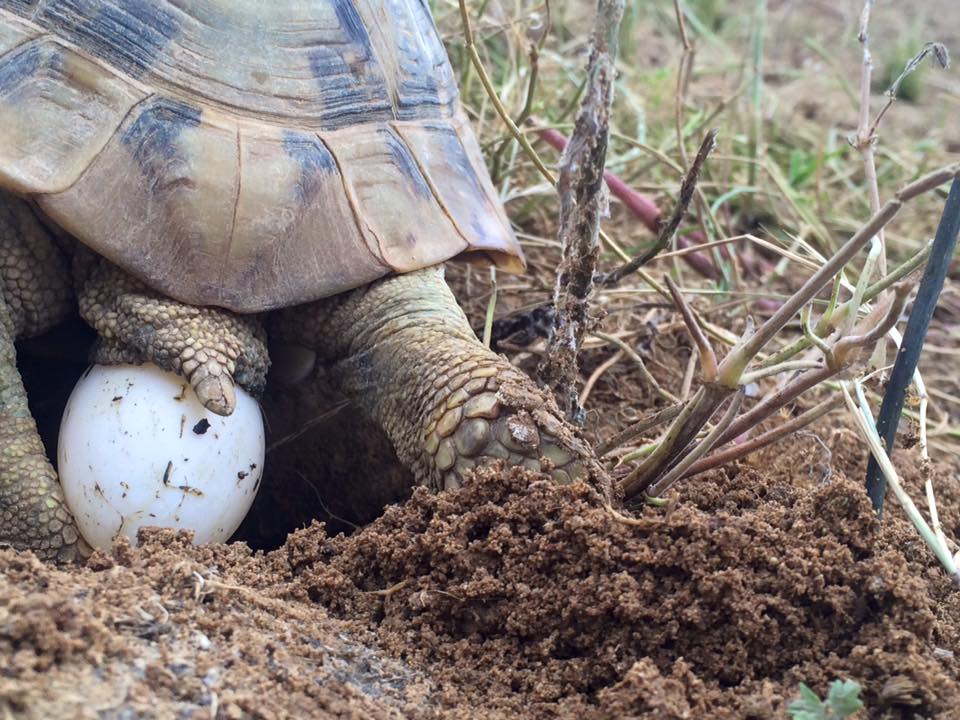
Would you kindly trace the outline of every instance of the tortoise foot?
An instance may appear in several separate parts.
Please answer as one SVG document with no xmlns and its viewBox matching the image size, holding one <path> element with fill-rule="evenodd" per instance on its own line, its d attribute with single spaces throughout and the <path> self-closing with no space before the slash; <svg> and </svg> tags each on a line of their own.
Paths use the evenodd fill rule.
<svg viewBox="0 0 960 720">
<path fill-rule="evenodd" d="M 19 550 L 31 550 L 44 561 L 73 562 L 89 556 L 91 549 L 80 535 L 73 518 L 67 507 L 55 472 L 43 453 L 31 421 L 23 422 L 26 418 L 15 418 L 6 413 L 0 416 L 0 546 L 7 546 Z"/>
<path fill-rule="evenodd" d="M 67 263 L 49 230 L 40 222 L 30 206 L 22 200 L 0 193 L 0 546 L 32 551 L 45 560 L 71 561 L 90 553 L 90 549 L 82 539 L 66 506 L 55 471 L 46 457 L 36 424 L 30 413 L 25 389 L 16 364 L 15 340 L 44 332 L 61 320 L 71 307 L 71 288 Z"/>
<path fill-rule="evenodd" d="M 497 460 L 547 472 L 558 482 L 564 484 L 588 477 L 592 456 L 591 450 L 562 418 L 553 400 L 537 389 L 527 377 L 491 353 L 476 353 L 481 357 L 470 361 L 442 389 L 448 394 L 437 405 L 427 421 L 423 450 L 428 464 L 434 471 L 430 475 L 437 479 L 437 489 L 459 488 L 467 472 L 474 468 Z"/>
<path fill-rule="evenodd" d="M 225 310 L 187 305 L 154 292 L 104 259 L 81 250 L 75 261 L 80 312 L 86 321 L 97 330 L 100 337 L 93 360 L 105 365 L 151 362 L 166 370 L 178 373 L 189 381 L 201 403 L 209 410 L 220 415 L 231 415 L 236 405 L 236 382 L 256 396 L 262 391 L 269 363 L 264 331 L 255 317 L 237 315 Z"/>
</svg>

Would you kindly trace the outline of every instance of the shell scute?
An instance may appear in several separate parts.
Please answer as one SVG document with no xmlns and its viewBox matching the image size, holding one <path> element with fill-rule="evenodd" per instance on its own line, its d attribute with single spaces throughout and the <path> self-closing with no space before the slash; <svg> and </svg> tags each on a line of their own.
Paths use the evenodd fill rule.
<svg viewBox="0 0 960 720">
<path fill-rule="evenodd" d="M 370 251 L 396 272 L 404 272 L 435 264 L 466 249 L 467 243 L 459 234 L 435 200 L 433 191 L 401 137 L 391 128 L 375 127 L 327 134 L 324 139 L 338 160 L 348 187 L 348 191 Z"/>
<path fill-rule="evenodd" d="M 336 21 L 322 31 L 327 41 L 318 42 L 309 52 L 309 62 L 324 111 L 328 117 L 328 127 L 335 127 L 354 120 L 362 122 L 377 118 L 388 119 L 393 117 L 392 105 L 387 83 L 383 71 L 374 54 L 370 37 L 359 14 L 351 0 L 329 0 Z"/>
<path fill-rule="evenodd" d="M 228 254 L 233 230 L 233 214 L 237 191 L 236 123 L 205 108 L 198 123 L 192 110 L 172 99 L 151 97 L 134 109 L 76 183 L 63 191 L 36 196 L 37 203 L 51 217 L 99 253 L 166 293 L 182 282 L 190 283 L 190 297 L 219 297 L 220 266 Z M 186 295 L 182 292 L 170 292 L 176 297 Z"/>
<path fill-rule="evenodd" d="M 282 147 L 285 154 L 295 162 L 298 170 L 294 186 L 297 200 L 305 206 L 315 201 L 323 186 L 334 175 L 339 183 L 339 175 L 334 157 L 316 135 L 303 133 L 284 128 L 282 135 Z"/>
<path fill-rule="evenodd" d="M 291 302 L 307 301 L 321 294 L 334 294 L 369 282 L 391 270 L 381 259 L 368 251 L 357 217 L 347 195 L 345 182 L 333 152 L 316 134 L 242 123 L 239 134 L 241 167 L 235 231 L 229 262 L 220 263 L 228 274 L 223 277 L 222 286 L 235 293 L 232 302 L 273 308 L 279 296 L 291 297 Z"/>
<path fill-rule="evenodd" d="M 485 173 L 479 171 L 466 149 L 473 136 L 462 137 L 463 125 L 440 123 L 407 124 L 398 125 L 398 131 L 417 158 L 419 166 L 426 172 L 441 204 L 459 233 L 466 240 L 469 250 L 497 253 L 514 247 L 515 240 L 509 228 L 509 223 L 500 205 L 495 201 L 496 193 Z M 520 270 L 523 266 L 511 265 L 507 257 L 494 257 L 507 269 Z"/>
<path fill-rule="evenodd" d="M 28 84 L 37 74 L 41 64 L 42 46 L 35 43 L 28 43 L 23 47 L 16 49 L 8 55 L 0 65 L 0 95 L 16 102 L 19 98 L 12 96 L 19 90 L 25 90 Z M 52 65 L 59 64 L 60 56 L 55 54 L 52 58 L 47 58 Z"/>
<path fill-rule="evenodd" d="M 69 34 L 72 42 L 135 77 L 141 77 L 152 68 L 157 59 L 179 34 L 180 26 L 177 16 L 168 3 L 154 0 L 125 0 L 121 3 L 84 0 L 54 0 L 43 7 L 44 22 L 52 28 L 62 28 L 62 32 Z"/>
<path fill-rule="evenodd" d="M 133 158 L 146 173 L 154 177 L 169 170 L 170 163 L 179 159 L 183 161 L 183 152 L 176 142 L 185 129 L 199 127 L 201 120 L 202 110 L 198 107 L 179 100 L 161 97 L 150 100 L 121 132 L 119 141 L 130 149 Z"/>
<path fill-rule="evenodd" d="M 41 33 L 40 29 L 12 14 L 0 11 L 0 56 L 9 52 L 24 42 L 35 37 Z"/>
<path fill-rule="evenodd" d="M 304 0 L 294 3 L 268 3 L 261 0 L 46 0 L 41 3 L 0 0 L 0 188 L 30 196 L 68 232 L 156 289 L 188 303 L 254 312 L 315 299 L 358 287 L 391 272 L 404 272 L 462 255 L 490 259 L 509 271 L 523 269 L 522 254 L 486 172 L 477 142 L 458 106 L 455 78 L 424 0 Z"/>
<path fill-rule="evenodd" d="M 0 168 L 0 186 L 23 194 L 57 192 L 74 183 L 111 136 L 128 111 L 143 97 L 143 93 L 119 77 L 106 73 L 88 59 L 46 36 L 26 41 L 0 57 Z"/>
<path fill-rule="evenodd" d="M 389 51 L 397 56 L 399 84 L 398 119 L 405 120 L 424 117 L 423 107 L 434 106 L 440 113 L 457 99 L 457 89 L 456 80 L 446 56 L 444 48 L 425 4 L 416 0 L 388 0 L 386 4 L 390 21 L 391 43 L 394 47 Z"/>
</svg>

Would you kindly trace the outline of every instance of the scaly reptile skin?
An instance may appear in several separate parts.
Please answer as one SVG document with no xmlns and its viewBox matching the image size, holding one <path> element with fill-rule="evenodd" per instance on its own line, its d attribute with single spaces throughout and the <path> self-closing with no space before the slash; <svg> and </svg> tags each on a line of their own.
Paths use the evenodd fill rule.
<svg viewBox="0 0 960 720">
<path fill-rule="evenodd" d="M 34 421 L 29 411 L 25 389 L 16 366 L 15 338 L 42 332 L 62 319 L 71 306 L 68 266 L 49 232 L 38 220 L 29 206 L 20 201 L 6 202 L 0 195 L 0 544 L 20 549 L 31 549 L 45 559 L 69 561 L 90 551 L 81 538 L 66 506 L 56 474 L 47 458 Z"/>
<path fill-rule="evenodd" d="M 235 381 L 254 394 L 262 389 L 269 364 L 263 329 L 258 319 L 213 308 L 196 308 L 158 295 L 102 258 L 80 248 L 74 248 L 71 284 L 70 260 L 28 203 L 0 192 L 0 544 L 31 550 L 44 559 L 66 561 L 89 553 L 64 502 L 57 476 L 47 457 L 28 406 L 25 390 L 16 366 L 15 339 L 40 333 L 58 323 L 73 307 L 75 290 L 82 316 L 100 333 L 93 361 L 104 364 L 149 361 L 188 378 L 202 403 L 213 412 L 231 414 L 235 401 Z"/>
<path fill-rule="evenodd" d="M 603 481 L 592 451 L 563 419 L 555 403 L 518 370 L 479 342 L 444 280 L 441 266 L 380 280 L 362 289 L 275 313 L 271 329 L 275 339 L 309 348 L 327 368 L 327 379 L 386 432 L 400 460 L 412 470 L 417 481 L 436 490 L 460 486 L 469 469 L 498 460 L 550 472 L 559 483 L 590 476 Z M 13 340 L 23 334 L 40 332 L 56 322 L 71 306 L 66 259 L 26 203 L 0 195 L 0 270 L 2 274 L 0 357 L 0 452 L 0 542 L 32 549 L 46 559 L 69 559 L 87 552 L 63 503 L 57 476 L 44 454 L 16 367 Z M 151 361 L 188 378 L 206 407 L 223 414 L 233 411 L 234 381 L 255 392 L 262 387 L 268 364 L 264 333 L 258 319 L 212 308 L 197 308 L 160 296 L 93 253 L 78 248 L 74 258 L 74 275 L 81 313 L 101 337 L 94 359 L 102 363 Z"/>
<path fill-rule="evenodd" d="M 419 481 L 434 489 L 458 487 L 468 469 L 497 460 L 548 471 L 561 483 L 584 477 L 596 469 L 593 452 L 569 427 L 552 399 L 539 391 L 525 375 L 479 342 L 443 278 L 442 266 L 385 279 L 353 292 L 279 312 L 271 327 L 272 339 L 300 344 L 317 352 L 320 361 L 328 364 L 331 382 L 385 429 L 401 461 L 410 467 Z"/>
<path fill-rule="evenodd" d="M 162 296 L 102 258 L 83 248 L 78 248 L 74 264 L 80 314 L 97 331 L 99 339 L 93 360 L 100 364 L 141 363 L 147 361 L 182 375 L 190 382 L 201 403 L 211 411 L 221 415 L 230 415 L 236 406 L 235 382 L 256 395 L 262 391 L 269 365 L 265 334 L 259 320 L 253 316 L 240 316 L 218 308 L 194 307 Z"/>
</svg>

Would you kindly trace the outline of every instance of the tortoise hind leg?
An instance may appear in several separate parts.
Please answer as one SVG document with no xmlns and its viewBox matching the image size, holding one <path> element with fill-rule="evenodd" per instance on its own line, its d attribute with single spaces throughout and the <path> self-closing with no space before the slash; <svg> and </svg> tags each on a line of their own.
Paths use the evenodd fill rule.
<svg viewBox="0 0 960 720">
<path fill-rule="evenodd" d="M 25 389 L 16 366 L 15 338 L 42 332 L 62 319 L 72 305 L 67 265 L 49 233 L 25 202 L 0 193 L 0 544 L 33 551 L 43 559 L 68 561 L 88 553 L 89 549 L 78 533 L 72 517 L 67 509 L 55 471 L 47 458 L 33 418 L 29 411 Z"/>
<path fill-rule="evenodd" d="M 263 388 L 269 363 L 263 329 L 258 319 L 252 316 L 242 316 L 217 308 L 192 306 L 161 295 L 105 259 L 80 246 L 75 254 L 74 269 L 80 314 L 99 334 L 93 361 L 106 365 L 151 362 L 164 369 L 180 374 L 190 382 L 200 402 L 209 410 L 220 415 L 231 415 L 236 404 L 235 382 L 257 396 Z"/>
<path fill-rule="evenodd" d="M 442 268 L 431 268 L 378 281 L 363 289 L 282 312 L 276 317 L 271 339 L 299 343 L 317 352 L 319 360 L 329 365 L 330 379 L 385 430 L 402 462 L 412 469 L 418 481 L 437 489 L 457 487 L 469 469 L 501 458 L 509 464 L 541 469 L 541 458 L 547 458 L 553 478 L 563 483 L 592 474 L 597 466 L 592 450 L 563 419 L 553 400 L 544 395 L 523 373 L 480 343 L 444 280 Z"/>
</svg>

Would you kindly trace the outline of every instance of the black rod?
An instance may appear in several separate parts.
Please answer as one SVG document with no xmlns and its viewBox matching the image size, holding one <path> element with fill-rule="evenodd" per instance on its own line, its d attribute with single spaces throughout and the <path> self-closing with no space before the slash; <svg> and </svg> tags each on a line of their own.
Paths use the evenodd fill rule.
<svg viewBox="0 0 960 720">
<path fill-rule="evenodd" d="M 954 178 L 937 231 L 930 254 L 904 333 L 900 349 L 890 376 L 877 420 L 877 431 L 884 442 L 888 455 L 892 451 L 906 393 L 916 369 L 929 325 L 945 281 L 960 232 L 960 178 Z M 886 481 L 872 453 L 868 461 L 866 488 L 877 515 L 882 515 Z"/>
</svg>

